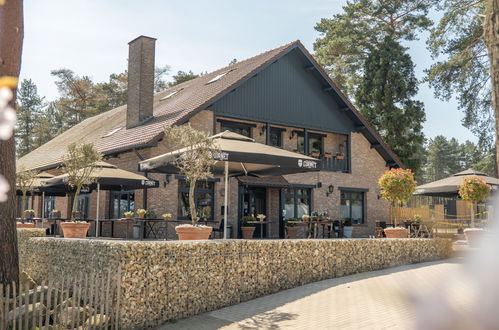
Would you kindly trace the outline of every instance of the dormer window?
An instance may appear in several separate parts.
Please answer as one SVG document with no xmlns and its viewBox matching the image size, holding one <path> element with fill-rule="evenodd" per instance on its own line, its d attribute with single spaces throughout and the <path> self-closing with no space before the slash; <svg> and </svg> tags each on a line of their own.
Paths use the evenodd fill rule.
<svg viewBox="0 0 499 330">
<path fill-rule="evenodd" d="M 219 80 L 226 75 L 232 71 L 236 70 L 235 69 L 231 69 L 231 70 L 226 71 L 219 74 L 207 82 L 207 84 L 209 84 L 215 82 Z"/>
<path fill-rule="evenodd" d="M 163 101 L 168 99 L 172 97 L 184 89 L 185 88 L 181 88 L 179 89 L 174 91 L 161 98 L 160 101 Z"/>
<path fill-rule="evenodd" d="M 103 136 L 103 137 L 107 137 L 111 136 L 123 128 L 124 127 L 119 127 L 117 128 L 116 128 L 110 131 Z"/>
</svg>

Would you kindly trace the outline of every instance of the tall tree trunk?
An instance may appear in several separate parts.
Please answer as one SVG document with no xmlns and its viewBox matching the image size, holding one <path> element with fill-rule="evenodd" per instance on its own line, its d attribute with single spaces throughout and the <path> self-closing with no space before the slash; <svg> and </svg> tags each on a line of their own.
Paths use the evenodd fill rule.
<svg viewBox="0 0 499 330">
<path fill-rule="evenodd" d="M 17 240 L 15 214 L 16 210 L 15 203 L 15 144 L 14 139 L 12 136 L 9 140 L 5 141 L 0 140 L 0 172 L 6 179 L 11 187 L 8 193 L 8 200 L 4 203 L 0 203 L 0 283 L 7 284 L 13 281 L 18 282 L 19 276 L 19 264 L 17 246 Z M 4 5 L 0 5 L 0 76 L 11 76 L 18 77 L 20 70 L 22 48 L 23 32 L 23 0 L 7 0 Z M 15 96 L 10 105 L 14 106 L 15 102 Z"/>
<path fill-rule="evenodd" d="M 70 214 L 71 220 L 75 220 L 76 218 L 75 216 L 78 211 L 78 198 L 80 194 L 81 189 L 81 185 L 79 185 L 76 190 L 74 194 L 74 197 Z M 69 219 L 69 216 L 68 217 Z"/>
<path fill-rule="evenodd" d="M 197 180 L 190 180 L 189 183 L 189 204 L 191 216 L 192 223 L 194 226 L 197 222 L 197 213 L 195 199 L 195 190 L 197 182 Z"/>
<path fill-rule="evenodd" d="M 492 105 L 495 117 L 495 126 L 496 132 L 495 136 L 496 140 L 495 142 L 496 148 L 496 163 L 499 163 L 499 0 L 488 0 L 485 20 L 484 25 L 484 39 L 487 46 L 490 63 L 492 90 Z M 499 178 L 498 170 L 496 166 L 496 174 Z"/>
</svg>

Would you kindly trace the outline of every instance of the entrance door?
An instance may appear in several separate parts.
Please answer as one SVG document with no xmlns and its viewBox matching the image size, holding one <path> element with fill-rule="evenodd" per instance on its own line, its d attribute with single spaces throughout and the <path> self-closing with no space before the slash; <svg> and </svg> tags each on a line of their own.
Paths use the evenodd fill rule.
<svg viewBox="0 0 499 330">
<path fill-rule="evenodd" d="M 242 208 L 241 217 L 243 216 L 252 215 L 256 217 L 259 214 L 263 214 L 267 215 L 266 200 L 266 188 L 256 187 L 245 187 L 243 192 L 242 201 Z M 257 224 L 255 230 L 253 237 L 258 238 L 262 237 L 266 239 L 267 235 L 266 224 L 262 225 Z M 260 232 L 263 226 L 263 236 Z"/>
</svg>

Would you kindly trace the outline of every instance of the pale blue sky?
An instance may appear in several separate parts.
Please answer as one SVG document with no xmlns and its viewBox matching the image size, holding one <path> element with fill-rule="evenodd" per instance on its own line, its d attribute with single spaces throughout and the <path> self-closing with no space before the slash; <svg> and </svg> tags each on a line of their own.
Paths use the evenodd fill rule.
<svg viewBox="0 0 499 330">
<path fill-rule="evenodd" d="M 313 41 L 319 36 L 313 27 L 323 17 L 330 17 L 341 10 L 345 0 L 273 0 L 257 0 L 247 1 L 225 0 L 199 1 L 155 0 L 129 1 L 125 0 L 53 0 L 49 1 L 25 0 L 25 38 L 21 78 L 32 78 L 38 86 L 40 94 L 51 100 L 57 96 L 57 90 L 50 73 L 52 69 L 69 68 L 81 75 L 88 75 L 97 81 L 107 80 L 110 73 L 123 72 L 127 66 L 128 42 L 139 35 L 145 35 L 157 38 L 156 49 L 156 65 L 170 65 L 174 74 L 177 70 L 212 71 L 226 65 L 234 58 L 241 60 L 286 43 L 298 39 L 313 53 Z M 431 90 L 425 85 L 421 85 L 418 99 L 425 103 L 427 118 L 424 128 L 425 135 L 430 138 L 440 134 L 463 141 L 469 139 L 476 141 L 475 137 L 460 122 L 463 115 L 457 108 L 457 102 L 443 102 L 435 99 Z M 423 78 L 423 70 L 431 64 L 431 59 L 425 45 L 424 35 L 422 40 L 408 43 L 418 77 Z"/>
</svg>

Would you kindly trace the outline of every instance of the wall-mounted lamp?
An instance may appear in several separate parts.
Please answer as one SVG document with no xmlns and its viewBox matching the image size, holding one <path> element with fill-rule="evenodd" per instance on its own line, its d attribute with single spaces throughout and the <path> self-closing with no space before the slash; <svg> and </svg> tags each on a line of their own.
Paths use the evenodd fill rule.
<svg viewBox="0 0 499 330">
<path fill-rule="evenodd" d="M 296 134 L 297 134 L 296 131 L 292 130 L 291 131 L 289 137 L 290 140 L 293 139 Z"/>
<path fill-rule="evenodd" d="M 332 194 L 334 190 L 334 186 L 333 185 L 329 185 L 326 194 L 327 197 Z"/>
<path fill-rule="evenodd" d="M 165 181 L 163 182 L 163 186 L 166 187 L 166 185 L 170 183 L 171 174 L 166 174 L 165 177 Z"/>
</svg>

